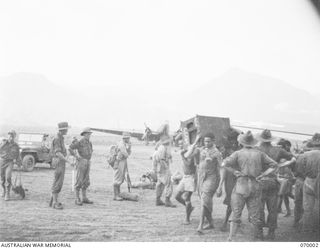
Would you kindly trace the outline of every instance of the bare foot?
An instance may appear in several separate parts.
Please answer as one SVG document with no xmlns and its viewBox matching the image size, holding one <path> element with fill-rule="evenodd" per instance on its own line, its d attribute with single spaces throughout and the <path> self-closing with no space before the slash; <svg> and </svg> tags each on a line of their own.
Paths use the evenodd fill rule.
<svg viewBox="0 0 320 249">
<path fill-rule="evenodd" d="M 185 221 L 184 220 L 183 225 L 190 225 L 192 223 L 189 221 Z"/>
<path fill-rule="evenodd" d="M 214 229 L 214 225 L 213 224 L 210 224 L 206 225 L 203 229 L 203 230 L 207 230 Z"/>
<path fill-rule="evenodd" d="M 204 233 L 203 229 L 200 227 L 198 227 L 197 232 L 199 235 L 203 235 Z"/>
</svg>

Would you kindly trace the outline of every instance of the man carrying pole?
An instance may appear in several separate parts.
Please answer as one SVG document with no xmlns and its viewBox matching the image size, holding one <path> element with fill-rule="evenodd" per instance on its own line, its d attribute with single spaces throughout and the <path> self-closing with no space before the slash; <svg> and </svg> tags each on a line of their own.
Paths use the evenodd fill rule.
<svg viewBox="0 0 320 249">
<path fill-rule="evenodd" d="M 190 225 L 190 216 L 194 208 L 191 203 L 191 197 L 193 193 L 196 189 L 196 169 L 195 158 L 187 159 L 184 154 L 188 151 L 184 148 L 184 144 L 182 139 L 180 139 L 179 142 L 179 146 L 181 150 L 180 152 L 183 163 L 183 169 L 184 175 L 177 188 L 176 200 L 186 207 L 186 219 L 184 224 L 188 225 L 189 223 Z"/>
</svg>

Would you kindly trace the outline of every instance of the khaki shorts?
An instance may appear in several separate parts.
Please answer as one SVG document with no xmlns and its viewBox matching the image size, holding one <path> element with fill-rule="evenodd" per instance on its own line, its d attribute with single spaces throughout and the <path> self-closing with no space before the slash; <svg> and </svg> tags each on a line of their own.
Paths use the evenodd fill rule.
<svg viewBox="0 0 320 249">
<path fill-rule="evenodd" d="M 195 192 L 196 188 L 195 179 L 195 175 L 184 175 L 177 188 L 177 191 L 180 192 Z"/>
</svg>

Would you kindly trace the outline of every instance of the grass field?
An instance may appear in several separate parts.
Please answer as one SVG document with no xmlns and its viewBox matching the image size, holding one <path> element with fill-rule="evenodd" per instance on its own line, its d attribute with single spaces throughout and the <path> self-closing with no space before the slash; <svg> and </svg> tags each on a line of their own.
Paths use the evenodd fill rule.
<svg viewBox="0 0 320 249">
<path fill-rule="evenodd" d="M 184 208 L 180 205 L 176 208 L 155 207 L 155 190 L 133 189 L 133 192 L 138 194 L 140 198 L 139 202 L 132 202 L 126 201 L 118 202 L 112 201 L 112 182 L 113 170 L 106 165 L 105 155 L 107 148 L 104 144 L 108 143 L 108 137 L 93 139 L 94 151 L 91 169 L 91 185 L 88 191 L 88 196 L 94 201 L 94 205 L 75 206 L 74 201 L 74 194 L 71 190 L 71 182 L 72 170 L 71 166 L 67 166 L 64 185 L 59 199 L 64 205 L 64 209 L 60 211 L 48 207 L 50 196 L 50 189 L 53 177 L 53 170 L 43 167 L 38 167 L 32 172 L 23 172 L 22 178 L 24 187 L 28 189 L 26 200 L 19 200 L 18 196 L 12 194 L 12 200 L 7 202 L 1 199 L 0 204 L 1 213 L 0 220 L 0 241 L 7 241 L 128 241 L 226 241 L 228 233 L 219 231 L 225 212 L 225 207 L 222 203 L 224 196 L 220 198 L 214 197 L 214 203 L 213 216 L 216 228 L 214 230 L 206 231 L 204 235 L 197 235 L 196 230 L 199 220 L 199 199 L 196 193 L 192 196 L 193 203 L 196 208 L 192 214 L 192 220 L 190 225 L 183 225 L 184 217 Z M 145 146 L 138 142 L 134 142 L 132 155 L 129 159 L 129 169 L 132 181 L 138 180 L 142 173 L 151 167 L 150 157 L 153 151 L 153 146 Z M 319 241 L 319 234 L 300 234 L 292 226 L 294 217 L 285 218 L 280 213 L 279 218 L 279 227 L 276 234 L 276 241 Z M 235 241 L 252 241 L 250 226 L 247 220 L 247 214 L 246 209 L 243 214 L 243 233 L 237 234 Z M 178 153 L 173 148 L 173 157 L 172 172 L 180 170 L 181 164 Z M 126 183 L 123 184 L 122 191 L 127 191 Z M 293 202 L 290 206 L 293 210 Z"/>
</svg>

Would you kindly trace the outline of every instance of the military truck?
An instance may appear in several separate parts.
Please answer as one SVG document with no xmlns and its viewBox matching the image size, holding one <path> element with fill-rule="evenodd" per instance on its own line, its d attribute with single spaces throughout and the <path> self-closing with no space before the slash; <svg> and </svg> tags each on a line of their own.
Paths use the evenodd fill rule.
<svg viewBox="0 0 320 249">
<path fill-rule="evenodd" d="M 52 158 L 50 152 L 50 143 L 49 141 L 45 141 L 45 137 L 49 138 L 47 134 L 41 133 L 20 133 L 18 136 L 18 143 L 20 147 L 21 151 L 20 150 L 22 160 L 22 164 L 23 170 L 28 171 L 32 171 L 37 163 L 46 163 L 50 165 L 50 169 L 52 167 L 51 164 Z"/>
</svg>

